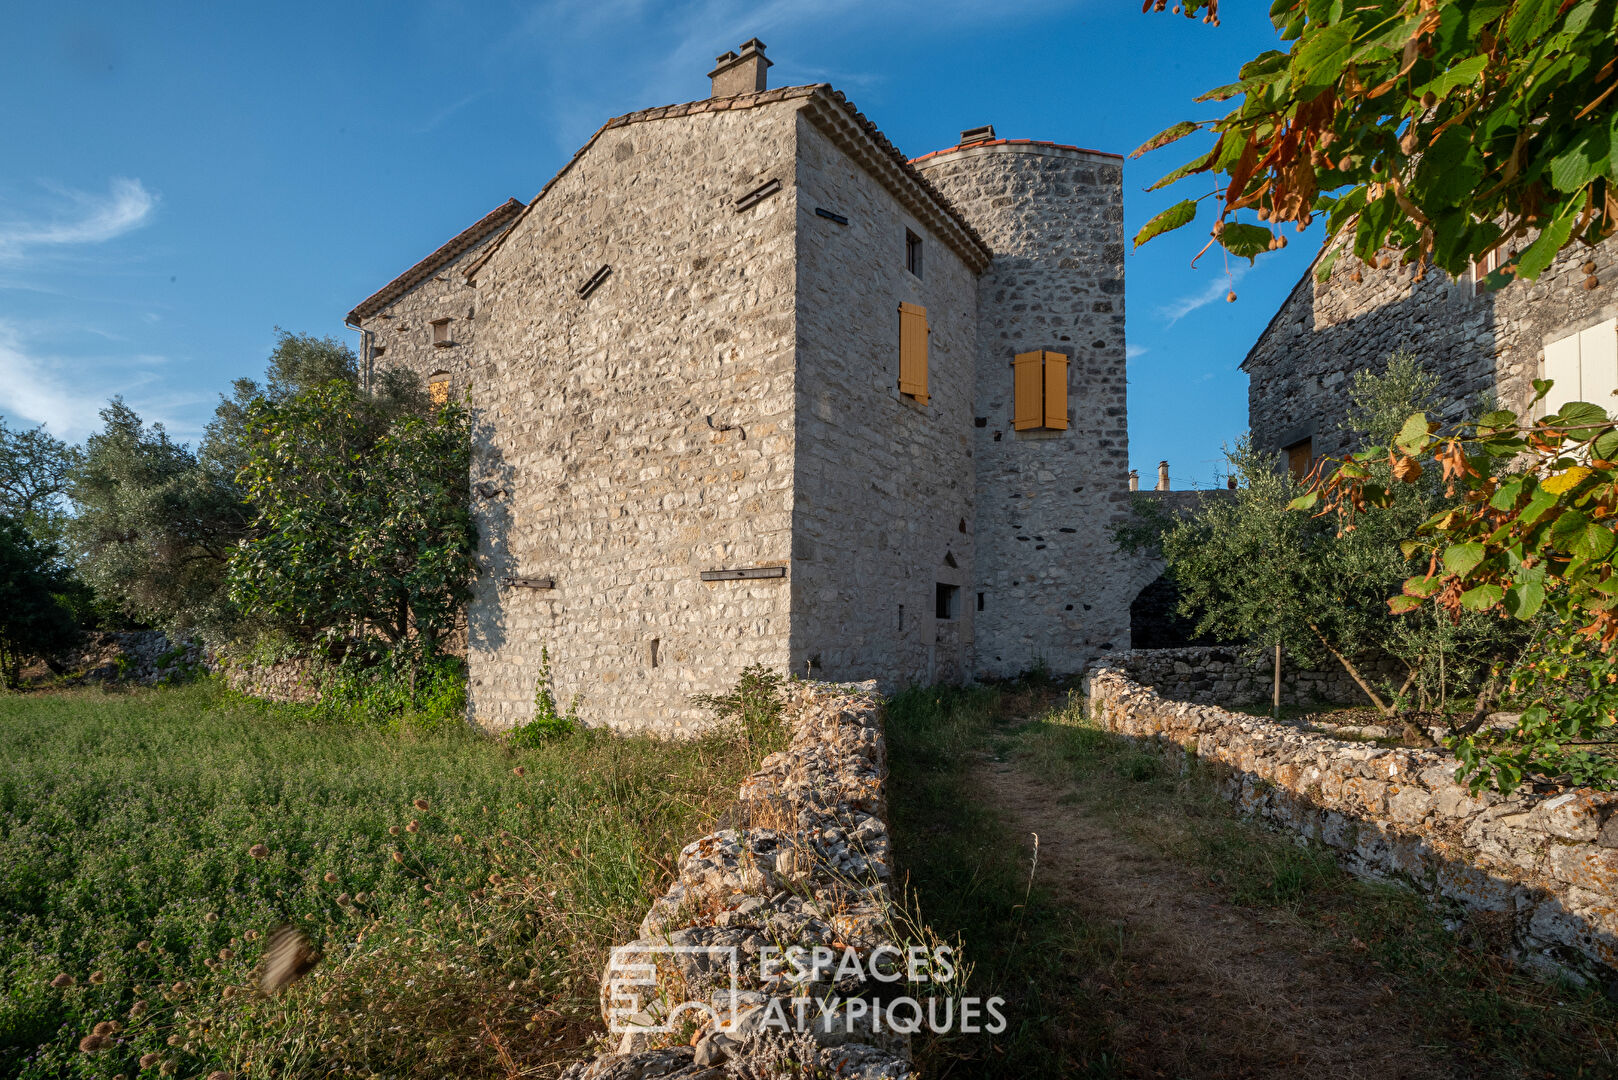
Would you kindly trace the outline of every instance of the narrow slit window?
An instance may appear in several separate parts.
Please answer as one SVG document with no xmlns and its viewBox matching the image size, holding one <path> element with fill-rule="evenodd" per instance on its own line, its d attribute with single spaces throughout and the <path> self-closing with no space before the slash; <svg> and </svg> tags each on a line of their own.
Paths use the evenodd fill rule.
<svg viewBox="0 0 1618 1080">
<path fill-rule="evenodd" d="M 907 229 L 905 236 L 905 247 L 906 267 L 909 272 L 919 279 L 923 276 L 923 241 L 921 237 Z"/>
</svg>

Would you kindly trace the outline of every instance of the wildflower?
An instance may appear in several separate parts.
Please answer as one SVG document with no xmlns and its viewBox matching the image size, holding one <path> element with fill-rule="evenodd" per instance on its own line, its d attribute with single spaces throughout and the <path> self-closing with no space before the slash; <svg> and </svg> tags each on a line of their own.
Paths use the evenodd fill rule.
<svg viewBox="0 0 1618 1080">
<path fill-rule="evenodd" d="M 66 988 L 75 985 L 76 981 L 72 976 L 64 973 L 58 975 L 51 981 L 50 985 L 54 988 Z"/>
<path fill-rule="evenodd" d="M 340 906 L 346 906 L 350 903 L 351 899 L 350 895 L 345 892 L 338 894 L 336 901 Z"/>
<path fill-rule="evenodd" d="M 360 892 L 355 895 L 355 901 L 362 904 L 368 901 L 368 894 L 364 892 Z"/>
<path fill-rule="evenodd" d="M 513 774 L 520 777 L 525 776 L 525 767 L 520 765 L 512 770 Z"/>
<path fill-rule="evenodd" d="M 234 958 L 234 951 L 229 948 L 223 948 L 219 951 L 218 955 L 221 960 L 228 961 Z"/>
<path fill-rule="evenodd" d="M 428 800 L 424 798 L 419 798 L 413 801 L 413 805 L 419 810 L 424 812 L 428 810 L 430 805 Z"/>
<path fill-rule="evenodd" d="M 225 986 L 221 993 L 221 1000 L 229 1000 L 235 996 L 236 992 L 236 988 L 233 986 Z"/>
<path fill-rule="evenodd" d="M 406 831 L 414 834 L 420 831 L 419 821 L 413 820 L 406 825 Z"/>
<path fill-rule="evenodd" d="M 159 1069 L 160 1075 L 171 1076 L 176 1072 L 177 1067 L 173 1061 L 164 1061 Z"/>
<path fill-rule="evenodd" d="M 101 1021 L 96 1024 L 92 1030 L 91 1034 L 98 1037 L 105 1038 L 115 1034 L 121 1029 L 121 1025 L 115 1021 Z"/>
<path fill-rule="evenodd" d="M 392 854 L 392 858 L 395 863 L 402 864 L 404 860 L 402 853 L 398 851 L 394 851 Z"/>
<path fill-rule="evenodd" d="M 141 1056 L 139 1060 L 140 1068 L 146 1069 L 157 1063 L 161 1060 L 161 1055 L 154 1052 L 150 1052 Z"/>
<path fill-rule="evenodd" d="M 244 933 L 244 939 L 249 942 L 257 940 L 259 936 L 259 931 L 250 929 Z"/>
<path fill-rule="evenodd" d="M 401 833 L 400 826 L 394 825 L 389 827 L 388 831 L 390 835 L 397 836 Z"/>
<path fill-rule="evenodd" d="M 79 1043 L 78 1047 L 81 1052 L 88 1053 L 94 1052 L 102 1049 L 107 1045 L 108 1041 L 106 1038 L 92 1034 L 84 1037 Z"/>
<path fill-rule="evenodd" d="M 229 1073 L 221 1070 L 217 1070 L 212 1072 L 208 1075 L 207 1080 L 231 1080 Z"/>
<path fill-rule="evenodd" d="M 328 871 L 324 874 L 323 878 L 326 883 L 337 883 L 338 877 L 334 871 Z"/>
<path fill-rule="evenodd" d="M 269 853 L 268 847 L 260 842 L 251 846 L 248 850 L 248 854 L 256 860 L 261 860 L 268 857 Z"/>
<path fill-rule="evenodd" d="M 215 912 L 206 913 L 203 921 L 210 924 L 218 922 L 219 918 L 218 914 Z"/>
</svg>

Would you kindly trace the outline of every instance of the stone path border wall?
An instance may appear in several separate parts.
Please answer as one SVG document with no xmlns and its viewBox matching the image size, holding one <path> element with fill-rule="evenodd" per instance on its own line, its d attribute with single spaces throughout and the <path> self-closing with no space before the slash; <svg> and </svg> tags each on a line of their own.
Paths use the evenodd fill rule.
<svg viewBox="0 0 1618 1080">
<path fill-rule="evenodd" d="M 1236 648 L 1229 646 L 1199 646 L 1168 649 L 1141 649 L 1114 654 L 1105 663 L 1118 666 L 1140 683 L 1153 686 L 1166 699 L 1233 706 L 1267 703 L 1273 699 L 1273 666 L 1269 653 L 1250 661 Z M 1282 656 L 1282 702 L 1289 705 L 1335 704 L 1370 705 L 1369 700 L 1339 664 L 1323 670 L 1295 668 Z M 1370 660 L 1358 666 L 1373 686 L 1393 678 L 1400 683 L 1404 674 L 1395 662 Z"/>
<path fill-rule="evenodd" d="M 1578 789 L 1548 795 L 1484 793 L 1475 798 L 1452 778 L 1457 762 L 1447 751 L 1379 747 L 1336 739 L 1215 707 L 1168 700 L 1108 659 L 1090 670 L 1083 681 L 1093 717 L 1106 730 L 1159 743 L 1171 756 L 1188 755 L 1226 769 L 1225 792 L 1242 810 L 1334 849 L 1348 869 L 1364 876 L 1402 881 L 1471 916 L 1509 923 L 1516 949 L 1530 968 L 1593 977 L 1611 986 L 1618 971 L 1618 794 Z"/>
<path fill-rule="evenodd" d="M 813 1021 L 813 1030 L 792 1038 L 760 1029 L 773 997 L 791 1018 L 791 997 L 829 993 L 830 984 L 792 987 L 783 977 L 764 980 L 756 961 L 761 947 L 783 944 L 853 946 L 863 954 L 894 942 L 889 923 L 892 865 L 883 788 L 886 772 L 881 700 L 871 684 L 792 683 L 788 686 L 785 717 L 792 733 L 789 750 L 769 756 L 741 786 L 732 824 L 687 845 L 679 856 L 677 878 L 651 906 L 635 940 L 617 949 L 602 978 L 603 1017 L 613 1008 L 613 981 L 638 963 L 656 964 L 663 998 L 632 1015 L 634 1023 L 652 1026 L 678 1014 L 681 1002 L 705 1002 L 729 1022 L 727 1031 L 706 1023 L 694 1045 L 669 1045 L 672 1035 L 633 1031 L 622 1033 L 617 1050 L 569 1067 L 562 1080 L 718 1080 L 731 1076 L 822 1075 L 859 1080 L 902 1080 L 913 1077 L 908 1037 L 856 1022 L 853 1035 L 839 1013 Z M 732 996 L 728 974 L 700 950 L 735 948 L 741 958 L 739 990 Z M 659 956 L 654 950 L 669 946 L 698 950 L 695 955 Z"/>
<path fill-rule="evenodd" d="M 306 659 L 292 658 L 273 663 L 240 665 L 226 663 L 222 668 L 227 684 L 234 690 L 253 697 L 281 703 L 303 703 L 314 702 L 320 699 L 319 681 L 313 664 Z"/>
</svg>

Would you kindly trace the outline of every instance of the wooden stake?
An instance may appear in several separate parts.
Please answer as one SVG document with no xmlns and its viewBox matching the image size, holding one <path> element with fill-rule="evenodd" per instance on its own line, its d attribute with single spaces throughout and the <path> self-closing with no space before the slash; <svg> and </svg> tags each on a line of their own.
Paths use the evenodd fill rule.
<svg viewBox="0 0 1618 1080">
<path fill-rule="evenodd" d="M 1273 699 L 1272 718 L 1279 720 L 1281 705 L 1281 645 L 1277 641 L 1274 652 L 1273 689 Z"/>
</svg>

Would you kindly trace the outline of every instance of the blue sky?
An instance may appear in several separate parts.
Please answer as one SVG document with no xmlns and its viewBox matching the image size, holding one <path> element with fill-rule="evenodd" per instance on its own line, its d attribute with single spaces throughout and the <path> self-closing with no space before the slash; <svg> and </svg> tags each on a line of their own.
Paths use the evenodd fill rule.
<svg viewBox="0 0 1618 1080">
<path fill-rule="evenodd" d="M 352 338 L 341 318 L 360 300 L 508 196 L 528 200 L 605 118 L 635 109 L 706 96 L 712 57 L 754 35 L 769 43 L 771 85 L 831 81 L 912 157 L 953 144 L 960 129 L 992 122 L 1002 137 L 1044 139 L 1125 153 L 1176 119 L 1216 116 L 1220 106 L 1191 104 L 1196 93 L 1231 80 L 1239 64 L 1276 40 L 1259 3 L 1225 13 L 1219 29 L 1169 15 L 1143 16 L 1134 0 L 743 3 L 738 0 L 405 3 L 22 4 L 7 16 L 12 46 L 0 77 L 0 299 L 0 413 L 12 424 L 45 421 L 56 434 L 78 441 L 97 426 L 97 409 L 115 393 L 183 439 L 195 440 L 232 378 L 261 373 L 275 327 Z M 1206 233 L 1195 226 L 1130 254 L 1127 263 L 1131 461 L 1148 479 L 1166 457 L 1177 487 L 1216 483 L 1222 446 L 1246 428 L 1246 379 L 1236 366 L 1306 265 L 1320 237 L 1301 237 L 1281 253 L 1229 266 L 1239 301 L 1226 304 L 1226 265 L 1216 252 L 1189 266 Z M 1125 165 L 1126 228 L 1129 234 L 1170 201 L 1212 186 L 1202 179 L 1149 195 L 1142 189 L 1193 152 L 1190 141 Z"/>
</svg>

